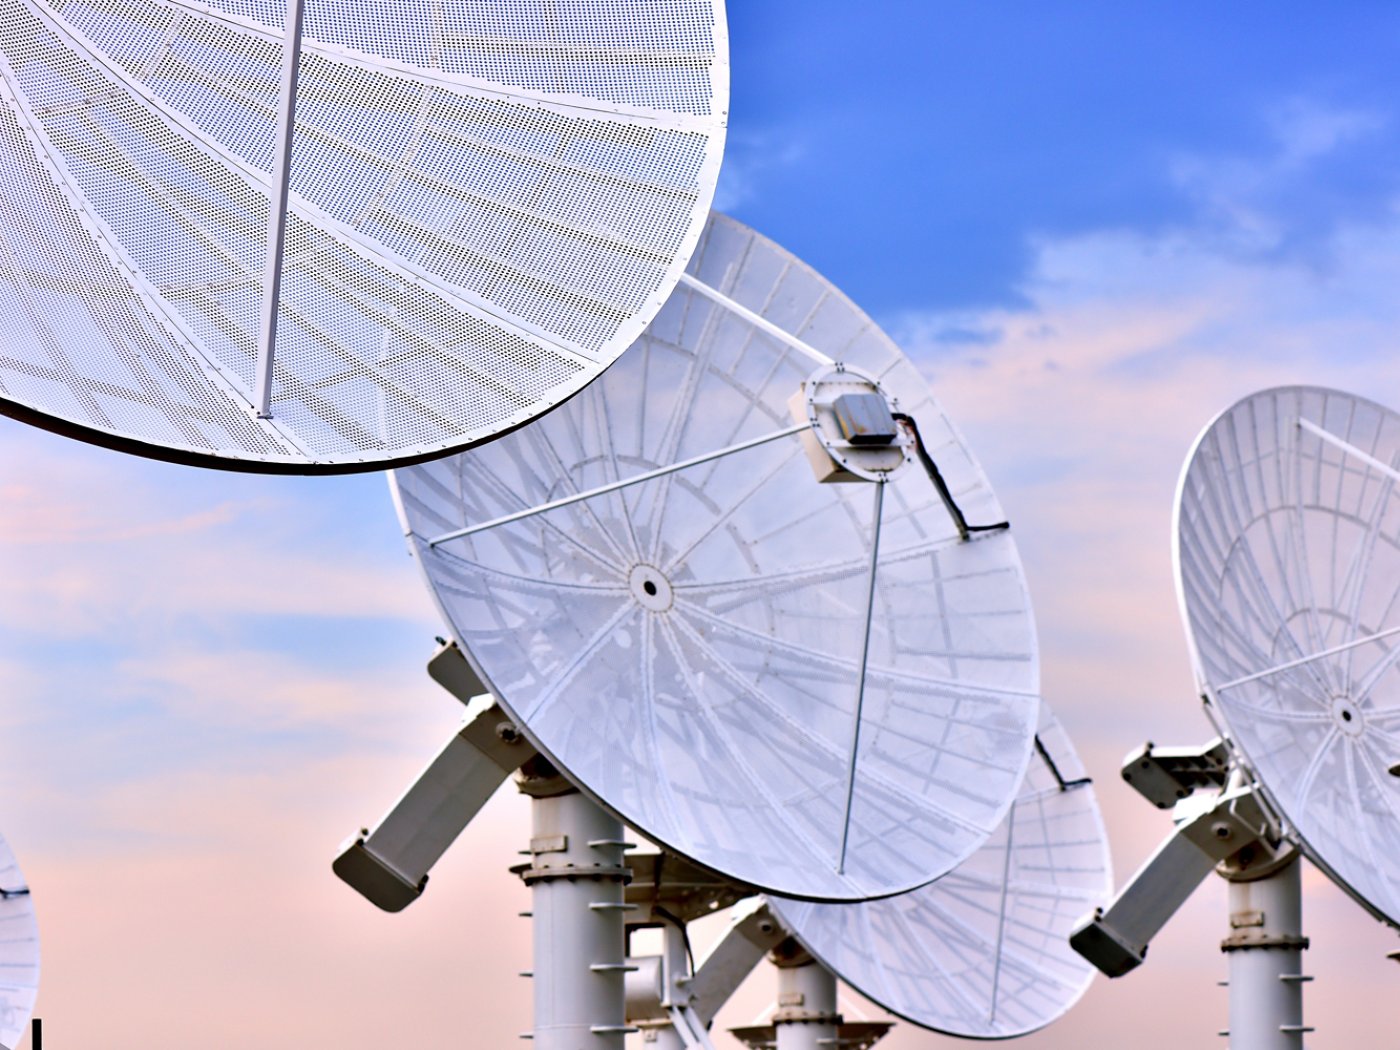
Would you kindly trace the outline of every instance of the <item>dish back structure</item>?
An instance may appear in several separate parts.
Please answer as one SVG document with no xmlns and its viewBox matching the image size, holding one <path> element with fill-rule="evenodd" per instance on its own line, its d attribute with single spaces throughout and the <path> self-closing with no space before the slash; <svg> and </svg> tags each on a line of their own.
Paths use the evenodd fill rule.
<svg viewBox="0 0 1400 1050">
<path fill-rule="evenodd" d="M 7 337 L 0 363 L 0 412 L 90 441 L 168 460 L 267 472 L 331 473 L 383 468 L 471 446 L 518 426 L 584 388 L 636 338 L 675 285 L 704 225 L 719 166 L 728 111 L 727 39 L 722 0 L 358 0 L 350 6 L 286 0 L 0 0 L 0 320 Z"/>
<path fill-rule="evenodd" d="M 801 944 L 831 971 L 888 1012 L 922 1027 L 962 1038 L 1009 1038 L 1028 1034 L 1062 1017 L 1086 991 L 1096 971 L 1069 946 L 1068 935 L 1083 913 L 1111 897 L 1113 882 L 1107 840 L 1093 789 L 1065 730 L 1043 702 L 1035 751 L 1020 790 L 1004 822 L 972 856 L 939 880 L 909 893 L 880 900 L 846 904 L 816 904 L 769 896 L 769 905 Z"/>
<path fill-rule="evenodd" d="M 796 897 L 846 901 L 905 892 L 955 868 L 996 829 L 1019 787 L 1030 753 L 1038 705 L 1038 660 L 1033 621 L 1014 541 L 1005 529 L 961 539 L 930 478 L 917 469 L 897 469 L 879 483 L 817 484 L 788 407 L 813 368 L 797 340 L 870 377 L 911 417 L 969 521 L 1003 520 L 989 483 L 911 362 L 851 301 L 797 258 L 730 218 L 713 215 L 682 283 L 633 349 L 585 393 L 534 424 L 475 452 L 397 471 L 393 483 L 406 533 L 446 621 L 484 681 L 541 751 L 620 818 L 661 844 L 739 882 Z"/>
<path fill-rule="evenodd" d="M 1201 691 L 1306 855 L 1375 915 L 1395 926 L 1400 920 L 1400 658 L 1400 415 L 1363 398 L 1319 387 L 1287 387 L 1252 394 L 1219 415 L 1200 436 L 1180 480 L 1175 527 L 1176 582 Z"/>
</svg>

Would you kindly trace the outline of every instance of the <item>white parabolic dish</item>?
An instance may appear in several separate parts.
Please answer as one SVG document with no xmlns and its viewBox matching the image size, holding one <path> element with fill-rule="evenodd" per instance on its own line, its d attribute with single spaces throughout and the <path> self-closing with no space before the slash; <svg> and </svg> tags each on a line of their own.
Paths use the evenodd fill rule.
<svg viewBox="0 0 1400 1050">
<path fill-rule="evenodd" d="M 1086 991 L 1096 970 L 1069 946 L 1069 936 L 1082 914 L 1111 897 L 1113 884 L 1107 840 L 1093 790 L 1065 731 L 1046 705 L 1042 705 L 1037 749 L 1008 817 L 977 852 L 940 880 L 913 892 L 881 900 L 846 904 L 819 904 L 769 897 L 769 904 L 785 927 L 833 973 L 886 1010 L 921 1027 L 964 1038 L 1012 1038 L 1042 1028 L 1065 1014 Z"/>
<path fill-rule="evenodd" d="M 1028 762 L 1038 703 L 1038 659 L 1031 610 L 1014 542 L 1007 531 L 981 533 L 963 542 L 925 472 L 908 464 L 883 483 L 818 484 L 797 436 L 787 403 L 813 369 L 810 357 L 739 312 L 682 283 L 635 347 L 587 391 L 535 424 L 473 453 L 397 471 L 393 480 L 404 526 L 442 612 L 480 674 L 538 747 L 606 806 L 654 840 L 740 882 L 797 897 L 846 901 L 903 892 L 950 870 L 980 845 L 1003 818 Z M 875 377 L 919 423 L 923 438 L 970 522 L 1000 522 L 1003 514 L 987 482 L 913 365 L 873 323 L 834 287 L 787 252 L 731 219 L 715 215 L 689 265 L 693 276 L 785 332 Z M 434 545 L 446 533 L 754 439 L 777 436 L 747 449 L 622 489 Z M 860 685 L 876 490 L 886 490 L 864 691 Z"/>
<path fill-rule="evenodd" d="M 1231 736 L 1309 857 L 1374 914 L 1393 925 L 1400 924 L 1400 777 L 1389 771 L 1400 757 L 1400 416 L 1368 400 L 1321 388 L 1295 387 L 1260 391 L 1226 410 L 1203 431 L 1185 467 L 1178 494 L 1175 534 L 1178 587 L 1197 674 L 1205 696 L 1222 714 Z"/>
<path fill-rule="evenodd" d="M 720 164 L 728 102 L 727 37 L 722 0 L 578 0 L 574 3 L 400 0 L 306 1 L 296 91 L 281 87 L 285 0 L 0 0 L 0 387 L 0 412 L 95 442 L 165 459 L 250 470 L 312 473 L 375 469 L 471 446 L 523 423 L 582 389 L 636 338 L 675 285 L 704 224 Z M 285 166 L 277 147 L 288 99 L 295 98 L 293 143 Z M 269 241 L 269 215 L 286 189 L 285 232 Z M 263 323 L 264 288 L 279 289 L 275 324 Z"/>
<path fill-rule="evenodd" d="M 4 838 L 0 836 L 0 1044 L 13 1047 L 27 1031 L 37 995 L 39 975 L 39 940 L 33 905 L 26 883 L 13 853 Z"/>
</svg>

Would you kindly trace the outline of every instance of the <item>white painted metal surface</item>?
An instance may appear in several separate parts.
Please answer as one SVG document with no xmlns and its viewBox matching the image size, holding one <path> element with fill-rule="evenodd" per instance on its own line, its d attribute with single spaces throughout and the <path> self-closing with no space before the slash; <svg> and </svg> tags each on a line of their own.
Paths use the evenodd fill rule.
<svg viewBox="0 0 1400 1050">
<path fill-rule="evenodd" d="M 488 686 L 543 753 L 646 836 L 734 880 L 797 897 L 846 901 L 903 892 L 942 874 L 969 856 L 1001 822 L 1027 767 L 1038 706 L 1038 659 L 1031 611 L 1014 541 L 1004 529 L 963 541 L 928 476 L 914 467 L 893 471 L 883 484 L 817 484 L 798 437 L 750 443 L 792 426 L 787 402 L 812 372 L 810 358 L 707 296 L 681 286 L 635 347 L 588 390 L 535 424 L 472 453 L 398 471 L 393 479 L 402 521 L 444 617 Z M 1004 520 L 990 485 L 913 365 L 853 303 L 799 260 L 740 224 L 716 214 L 690 264 L 696 277 L 819 349 L 871 375 L 919 424 L 926 445 L 970 520 Z M 877 511 L 879 550 L 870 590 Z M 693 458 L 688 470 L 662 469 Z"/>
<path fill-rule="evenodd" d="M 1229 980 L 1229 1050 L 1303 1050 L 1307 1029 L 1303 1022 L 1303 984 L 1312 979 L 1302 972 L 1302 955 L 1306 942 L 1302 935 L 1301 910 L 1301 862 L 1295 853 L 1293 860 L 1264 879 L 1229 882 L 1230 927 L 1222 946 L 1227 953 Z"/>
<path fill-rule="evenodd" d="M 0 1043 L 15 1047 L 28 1029 L 37 994 L 40 966 L 39 940 L 34 908 L 27 884 L 9 844 L 0 836 Z"/>
<path fill-rule="evenodd" d="M 623 881 L 625 871 L 622 824 L 575 790 L 563 794 L 532 799 L 531 869 L 524 876 L 531 887 L 533 949 L 532 980 L 534 1023 L 531 1046 L 537 1050 L 623 1050 L 625 1033 L 636 1030 L 625 1024 L 624 994 L 625 956 Z"/>
<path fill-rule="evenodd" d="M 849 904 L 815 904 L 768 897 L 773 912 L 800 942 L 839 977 L 891 1013 L 923 1027 L 961 1037 L 1006 1038 L 1027 1034 L 1056 1020 L 1078 1001 L 1092 980 L 1094 969 L 1068 946 L 1069 933 L 1084 911 L 1108 901 L 1113 885 L 1107 842 L 1092 788 L 1064 730 L 1044 705 L 1037 736 L 1040 744 L 1007 820 L 971 858 L 936 882 L 907 894 L 878 901 Z"/>
<path fill-rule="evenodd" d="M 1400 777 L 1389 771 L 1400 758 L 1400 606 L 1400 415 L 1368 400 L 1322 388 L 1296 387 L 1260 391 L 1226 410 L 1201 434 L 1182 474 L 1175 529 L 1177 583 L 1199 686 L 1308 856 L 1381 920 L 1400 925 Z"/>
<path fill-rule="evenodd" d="M 304 0 L 287 0 L 283 21 L 280 63 L 281 75 L 270 182 L 269 208 L 259 311 L 258 351 L 255 370 L 253 408 L 259 419 L 272 418 L 271 399 L 274 380 L 275 346 L 280 317 L 282 275 L 284 267 L 287 219 L 295 130 L 295 112 L 298 95 L 305 8 Z"/>
<path fill-rule="evenodd" d="M 7 337 L 0 363 L 0 411 L 77 437 L 162 458 L 241 469 L 308 473 L 374 469 L 472 446 L 528 421 L 585 387 L 637 337 L 678 281 L 705 221 L 720 163 L 728 105 L 727 35 L 722 0 L 578 0 L 574 3 L 406 0 L 306 3 L 302 32 L 286 24 L 286 0 L 0 0 L 0 319 Z M 284 60 L 284 37 L 301 38 L 300 53 Z"/>
<path fill-rule="evenodd" d="M 696 1012 L 707 1025 L 767 954 L 787 939 L 787 933 L 772 913 L 765 898 L 753 897 L 737 903 L 730 912 L 730 922 L 726 931 L 712 946 L 698 967 L 690 989 L 695 998 Z"/>
<path fill-rule="evenodd" d="M 431 869 L 506 779 L 536 753 L 488 695 L 472 706 L 471 712 L 437 755 L 373 829 L 366 828 L 346 841 L 332 868 L 339 877 L 385 911 L 400 911 L 422 894 Z"/>
<path fill-rule="evenodd" d="M 1189 761 L 1178 768 L 1189 771 L 1178 782 L 1179 799 L 1173 809 L 1174 830 L 1106 905 L 1086 914 L 1070 934 L 1070 945 L 1109 977 L 1120 977 L 1144 962 L 1150 942 L 1213 870 L 1230 880 L 1249 880 L 1275 869 L 1298 851 L 1285 839 L 1257 786 L 1238 767 L 1214 784 L 1215 790 L 1199 794 L 1196 789 L 1216 780 L 1214 771 L 1193 785 Z M 1151 769 L 1152 744 L 1130 754 L 1124 765 L 1125 776 Z M 1135 777 L 1132 784 L 1149 800 L 1160 797 L 1161 781 L 1144 784 Z M 1214 743 L 1203 749 L 1163 749 L 1168 752 L 1216 756 Z"/>
<path fill-rule="evenodd" d="M 810 961 L 803 965 L 778 967 L 778 1009 L 774 1017 L 777 1050 L 826 1050 L 835 1045 L 840 1016 L 837 1009 L 837 978 L 818 962 Z"/>
</svg>

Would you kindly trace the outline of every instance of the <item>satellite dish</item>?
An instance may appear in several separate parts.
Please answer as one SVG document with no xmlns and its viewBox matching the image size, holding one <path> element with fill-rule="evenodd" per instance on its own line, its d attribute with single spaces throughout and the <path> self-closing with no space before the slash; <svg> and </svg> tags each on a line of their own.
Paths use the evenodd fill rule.
<svg viewBox="0 0 1400 1050">
<path fill-rule="evenodd" d="M 815 904 L 768 896 L 769 904 L 781 922 L 824 966 L 884 1009 L 916 1025 L 954 1036 L 985 1039 L 1018 1037 L 1045 1026 L 1066 1013 L 1084 993 L 1096 971 L 1068 945 L 1069 933 L 1086 909 L 1109 899 L 1113 885 L 1107 841 L 1093 791 L 1068 737 L 1047 705 L 1042 704 L 1036 749 L 1020 791 L 1005 821 L 977 852 L 940 880 L 907 894 L 881 900 L 847 904 Z"/>
<path fill-rule="evenodd" d="M 13 853 L 5 839 L 0 836 L 0 1044 L 15 1047 L 29 1026 L 37 994 L 39 974 L 39 946 L 37 925 L 29 889 Z"/>
<path fill-rule="evenodd" d="M 680 286 L 632 350 L 584 394 L 532 425 L 481 450 L 394 473 L 401 522 L 443 614 L 482 680 L 540 751 L 628 824 L 665 846 L 739 882 L 793 897 L 845 901 L 890 895 L 924 884 L 964 861 L 1001 823 L 1028 763 L 1038 703 L 1038 660 L 1032 615 L 1016 549 L 987 480 L 913 365 L 853 303 L 801 261 L 734 220 L 714 215 Z"/>
<path fill-rule="evenodd" d="M 1247 397 L 1218 416 L 1199 438 L 1180 481 L 1175 526 L 1177 583 L 1196 673 L 1209 710 L 1218 710 L 1236 746 L 1307 856 L 1379 919 L 1400 926 L 1400 669 L 1400 416 L 1368 400 L 1320 387 L 1270 389 Z"/>
<path fill-rule="evenodd" d="M 0 363 L 0 412 L 70 436 L 162 459 L 260 472 L 333 473 L 383 468 L 470 447 L 523 424 L 583 389 L 639 335 L 675 285 L 700 234 L 715 186 L 727 117 L 727 39 L 722 0 L 603 0 L 585 5 L 444 4 L 380 0 L 344 5 L 214 0 L 142 0 L 126 5 L 18 3 L 6 9 L 0 34 L 0 309 L 8 357 Z"/>
</svg>

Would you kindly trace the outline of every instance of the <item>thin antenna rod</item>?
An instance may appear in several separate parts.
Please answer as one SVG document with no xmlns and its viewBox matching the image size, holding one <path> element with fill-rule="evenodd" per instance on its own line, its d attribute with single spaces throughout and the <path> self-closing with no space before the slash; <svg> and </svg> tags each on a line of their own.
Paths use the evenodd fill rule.
<svg viewBox="0 0 1400 1050">
<path fill-rule="evenodd" d="M 811 423 L 806 422 L 663 467 L 503 516 L 441 535 L 428 541 L 428 547 L 433 548 L 445 542 L 470 535 L 638 484 L 764 444 L 797 434 L 811 428 Z"/>
<path fill-rule="evenodd" d="M 835 366 L 837 362 L 781 328 L 688 273 L 683 273 L 679 283 L 708 298 L 784 344 L 803 353 L 822 365 Z"/>
<path fill-rule="evenodd" d="M 848 768 L 848 775 L 844 819 L 837 873 L 843 874 L 847 852 L 861 724 L 872 624 L 882 520 L 883 499 L 886 480 L 882 475 L 875 483 L 874 520 L 870 563 L 868 575 L 867 606 L 861 658 L 858 676 L 858 690 Z"/>
<path fill-rule="evenodd" d="M 286 221 L 303 21 L 303 0 L 286 0 L 280 103 L 272 176 L 262 294 L 260 337 L 255 377 L 254 409 L 258 418 L 269 418 L 274 356 L 277 333 Z"/>
<path fill-rule="evenodd" d="M 1298 423 L 1299 427 L 1315 435 L 1324 441 L 1357 458 L 1396 481 L 1400 481 L 1400 472 L 1363 451 L 1307 420 L 1299 418 Z"/>
<path fill-rule="evenodd" d="M 988 1024 L 995 1024 L 998 1001 L 1000 971 L 1002 967 L 1007 909 L 1010 886 L 1010 876 L 1014 846 L 1014 834 L 1016 802 L 1014 799 L 1005 818 L 1007 833 L 1001 881 L 994 965 L 991 985 Z"/>
<path fill-rule="evenodd" d="M 1221 692 L 1266 677 L 1288 670 L 1400 633 L 1400 625 L 1363 637 L 1352 640 L 1307 656 L 1283 663 L 1275 666 L 1225 683 L 1217 687 L 1216 691 Z"/>
</svg>

